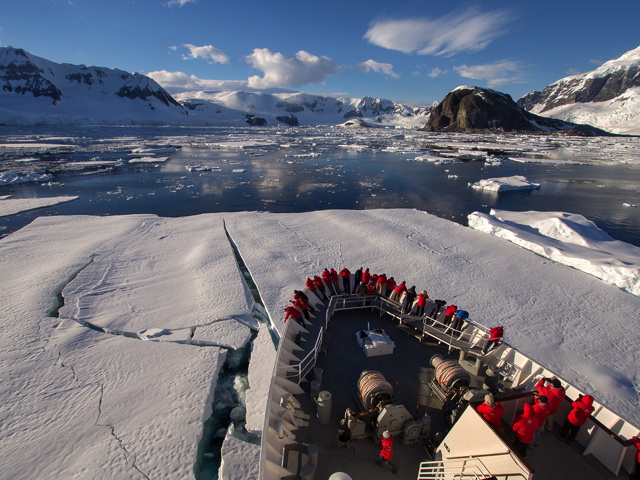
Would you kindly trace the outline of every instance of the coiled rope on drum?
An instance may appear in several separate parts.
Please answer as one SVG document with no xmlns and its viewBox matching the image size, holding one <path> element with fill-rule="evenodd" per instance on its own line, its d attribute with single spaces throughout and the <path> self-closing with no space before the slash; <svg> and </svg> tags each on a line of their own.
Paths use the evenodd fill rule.
<svg viewBox="0 0 640 480">
<path fill-rule="evenodd" d="M 374 408 L 381 402 L 390 402 L 393 396 L 393 388 L 389 382 L 388 383 L 380 371 L 368 370 L 370 371 L 365 370 L 361 374 L 358 384 L 358 391 L 360 395 L 360 398 L 365 408 Z"/>
<path fill-rule="evenodd" d="M 469 385 L 470 381 L 470 375 L 459 363 L 454 360 L 444 360 L 438 364 L 435 369 L 435 377 L 439 384 L 447 389 L 450 389 L 454 387 L 465 387 Z"/>
</svg>

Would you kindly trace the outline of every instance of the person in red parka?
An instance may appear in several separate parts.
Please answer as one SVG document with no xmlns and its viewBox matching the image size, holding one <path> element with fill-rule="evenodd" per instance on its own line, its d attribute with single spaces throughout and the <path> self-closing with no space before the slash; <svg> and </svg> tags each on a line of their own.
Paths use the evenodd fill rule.
<svg viewBox="0 0 640 480">
<path fill-rule="evenodd" d="M 295 320 L 299 323 L 302 323 L 301 319 L 302 313 L 297 309 L 293 306 L 289 306 L 285 308 L 285 310 L 286 314 L 284 318 L 284 322 L 286 322 L 289 318 L 293 318 Z"/>
<path fill-rule="evenodd" d="M 395 280 L 394 277 L 390 277 L 387 279 L 386 290 L 386 297 L 390 297 L 397 285 Z"/>
<path fill-rule="evenodd" d="M 331 279 L 334 291 L 338 294 L 340 293 L 340 288 L 339 275 L 335 269 L 331 267 L 330 271 Z"/>
<path fill-rule="evenodd" d="M 387 281 L 386 274 L 382 273 L 377 279 L 376 282 L 376 293 L 379 295 L 385 295 L 386 293 L 386 287 Z"/>
<path fill-rule="evenodd" d="M 363 271 L 361 280 L 366 284 L 369 282 L 371 277 L 370 270 L 371 269 L 367 268 Z"/>
<path fill-rule="evenodd" d="M 484 403 L 479 405 L 476 409 L 478 413 L 480 413 L 498 432 L 501 428 L 501 418 L 505 411 L 499 402 L 495 401 L 493 395 L 487 394 L 484 398 Z"/>
<path fill-rule="evenodd" d="M 581 427 L 586 421 L 594 410 L 593 404 L 594 398 L 590 395 L 579 395 L 578 399 L 572 403 L 572 409 L 564 423 L 560 434 L 558 438 L 565 441 L 570 444 L 574 441 Z"/>
<path fill-rule="evenodd" d="M 540 395 L 545 395 L 548 399 L 549 413 L 545 422 L 545 427 L 547 431 L 553 431 L 554 421 L 555 415 L 561 404 L 565 396 L 566 392 L 559 379 L 555 378 L 542 378 L 536 385 L 536 389 Z"/>
<path fill-rule="evenodd" d="M 446 307 L 444 320 L 443 321 L 444 325 L 447 326 L 449 325 L 453 316 L 454 315 L 458 308 L 456 305 L 452 304 Z"/>
<path fill-rule="evenodd" d="M 317 289 L 321 294 L 322 292 L 323 300 L 327 300 L 328 298 L 327 294 L 326 293 L 324 284 L 322 278 L 320 278 L 317 274 L 313 279 L 314 284 L 316 285 Z"/>
<path fill-rule="evenodd" d="M 516 417 L 512 426 L 512 430 L 515 434 L 514 449 L 523 457 L 525 457 L 529 446 L 534 440 L 535 431 L 538 429 L 538 420 L 534 414 L 532 406 L 528 404 L 524 404 L 524 409 L 523 414 Z"/>
<path fill-rule="evenodd" d="M 367 294 L 369 294 L 370 295 L 375 293 L 375 285 L 373 281 L 369 281 L 366 285 Z"/>
<path fill-rule="evenodd" d="M 419 295 L 418 293 L 417 302 L 417 309 L 416 314 L 419 316 L 423 316 L 425 307 L 426 305 L 426 300 L 429 299 L 428 295 L 425 289 Z"/>
<path fill-rule="evenodd" d="M 326 268 L 325 268 L 323 272 L 322 271 L 321 276 L 328 288 L 331 295 L 336 295 L 337 293 L 334 288 L 332 278 L 330 271 Z"/>
<path fill-rule="evenodd" d="M 345 292 L 345 293 L 350 294 L 351 292 L 351 273 L 349 269 L 345 267 L 343 268 L 342 268 L 340 272 L 340 276 L 342 277 L 343 284 L 343 288 Z"/>
<path fill-rule="evenodd" d="M 634 445 L 637 450 L 635 460 L 635 467 L 634 472 L 630 475 L 631 480 L 640 480 L 640 439 L 638 436 L 634 436 L 625 442 L 625 446 Z"/>
<path fill-rule="evenodd" d="M 314 282 L 311 278 L 307 277 L 305 283 L 306 289 L 307 287 L 310 291 L 311 292 L 315 294 L 316 292 L 316 286 Z"/>
<path fill-rule="evenodd" d="M 305 299 L 298 295 L 294 295 L 294 301 L 292 301 L 294 307 L 295 307 L 302 311 L 303 315 L 306 320 L 310 320 L 310 315 L 309 311 L 310 307 L 306 299 Z"/>
<path fill-rule="evenodd" d="M 390 297 L 390 300 L 393 300 L 400 303 L 402 295 L 407 291 L 406 282 L 405 280 L 398 285 L 396 287 L 393 291 Z"/>
<path fill-rule="evenodd" d="M 536 431 L 534 439 L 533 447 L 537 446 L 540 436 L 544 427 L 545 421 L 549 414 L 549 410 L 548 399 L 545 395 L 538 395 L 536 391 L 535 402 L 533 406 L 534 413 L 538 419 L 539 427 Z"/>
<path fill-rule="evenodd" d="M 504 334 L 504 326 L 497 326 L 499 327 L 494 327 L 489 330 L 489 338 L 486 342 L 483 348 L 483 354 L 487 353 L 494 348 L 498 346 L 498 344 L 502 341 Z"/>
<path fill-rule="evenodd" d="M 385 430 L 382 437 L 380 445 L 379 458 L 376 462 L 379 466 L 383 466 L 385 464 L 391 468 L 393 474 L 396 474 L 398 469 L 391 461 L 393 454 L 393 442 L 394 438 L 387 429 Z"/>
</svg>

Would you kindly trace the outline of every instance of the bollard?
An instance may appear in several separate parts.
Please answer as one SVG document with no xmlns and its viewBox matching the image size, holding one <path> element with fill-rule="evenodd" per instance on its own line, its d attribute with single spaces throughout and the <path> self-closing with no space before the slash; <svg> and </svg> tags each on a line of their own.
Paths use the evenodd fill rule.
<svg viewBox="0 0 640 480">
<path fill-rule="evenodd" d="M 480 372 L 482 368 L 483 363 L 481 357 L 476 357 L 474 372 L 475 375 L 478 376 L 480 375 Z"/>
<path fill-rule="evenodd" d="M 313 465 L 309 464 L 306 464 L 300 468 L 300 475 L 302 480 L 312 480 L 314 479 L 315 469 Z"/>
<path fill-rule="evenodd" d="M 312 465 L 317 466 L 318 464 L 319 445 L 315 444 L 309 444 L 308 448 L 307 448 L 309 460 L 309 463 Z"/>
<path fill-rule="evenodd" d="M 459 363 L 461 363 L 465 360 L 466 356 L 466 355 L 464 350 L 460 350 L 459 355 L 459 360 L 458 358 Z"/>
<path fill-rule="evenodd" d="M 330 392 L 326 391 L 319 392 L 317 401 L 316 401 L 318 409 L 317 410 L 317 416 L 319 424 L 329 424 L 330 420 L 332 404 L 332 397 Z"/>
<path fill-rule="evenodd" d="M 310 389 L 311 397 L 313 400 L 317 399 L 321 387 L 319 381 L 314 380 L 310 382 Z"/>
</svg>

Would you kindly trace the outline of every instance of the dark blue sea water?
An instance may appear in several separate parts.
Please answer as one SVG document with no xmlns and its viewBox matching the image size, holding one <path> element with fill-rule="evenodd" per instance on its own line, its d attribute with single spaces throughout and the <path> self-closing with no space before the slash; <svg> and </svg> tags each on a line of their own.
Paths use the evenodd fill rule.
<svg viewBox="0 0 640 480">
<path fill-rule="evenodd" d="M 0 196 L 11 195 L 15 198 L 72 195 L 79 195 L 79 200 L 51 207 L 0 218 L 0 235 L 4 235 L 28 223 L 39 215 L 105 215 L 149 213 L 165 216 L 182 216 L 213 212 L 257 211 L 296 212 L 332 209 L 416 208 L 465 225 L 468 214 L 475 211 L 488 212 L 492 208 L 508 210 L 564 211 L 583 215 L 615 238 L 640 246 L 640 208 L 629 207 L 622 204 L 640 204 L 640 164 L 597 164 L 587 165 L 522 163 L 505 160 L 499 167 L 473 161 L 441 165 L 423 161 L 411 161 L 422 152 L 401 153 L 370 149 L 355 151 L 337 147 L 342 142 L 360 143 L 364 138 L 334 136 L 326 140 L 308 130 L 289 138 L 278 135 L 276 144 L 264 148 L 220 149 L 201 136 L 190 141 L 182 132 L 171 132 L 171 137 L 155 130 L 142 132 L 134 129 L 135 139 L 118 140 L 118 148 L 107 150 L 96 148 L 101 158 L 116 158 L 123 152 L 125 143 L 181 144 L 165 163 L 135 166 L 128 164 L 111 168 L 59 168 L 66 161 L 82 159 L 95 154 L 90 147 L 65 159 L 58 154 L 53 185 L 21 184 L 0 187 Z M 468 183 L 487 178 L 506 177 L 520 174 L 541 186 L 540 190 L 494 194 L 469 188 Z M 205 164 L 220 171 L 190 172 L 185 167 L 190 164 Z M 94 131 L 90 144 L 114 135 L 113 129 L 99 138 Z M 217 132 L 216 140 L 229 138 L 230 131 Z M 317 157 L 293 156 L 315 150 Z M 274 135 L 260 131 L 261 138 L 273 139 Z M 395 137 L 385 137 L 374 142 L 389 142 Z M 121 136 L 130 133 L 120 128 L 115 132 Z M 416 143 L 402 138 L 399 143 Z M 278 146 L 292 140 L 298 143 Z"/>
</svg>

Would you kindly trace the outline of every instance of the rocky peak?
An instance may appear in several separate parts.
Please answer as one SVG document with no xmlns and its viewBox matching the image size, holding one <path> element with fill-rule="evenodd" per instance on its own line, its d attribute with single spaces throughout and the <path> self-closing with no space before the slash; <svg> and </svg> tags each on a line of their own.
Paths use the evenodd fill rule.
<svg viewBox="0 0 640 480">
<path fill-rule="evenodd" d="M 122 98 L 137 99 L 148 102 L 152 99 L 156 99 L 166 105 L 184 112 L 181 105 L 153 80 L 146 76 L 121 70 L 81 65 L 59 64 L 30 54 L 21 49 L 15 49 L 11 47 L 0 47 L 0 87 L 3 94 L 29 95 L 36 97 L 49 97 L 55 106 L 69 96 L 84 95 L 106 97 L 118 96 Z M 155 109 L 151 104 L 147 103 L 148 108 Z"/>
<path fill-rule="evenodd" d="M 517 101 L 518 105 L 535 113 L 540 113 L 560 106 L 578 103 L 601 102 L 611 100 L 623 94 L 631 88 L 640 86 L 640 46 L 613 60 L 608 61 L 596 70 L 583 74 L 563 78 L 539 91 L 531 92 Z"/>
<path fill-rule="evenodd" d="M 61 98 L 62 92 L 58 87 L 45 77 L 45 70 L 34 63 L 23 49 L 17 49 L 10 47 L 0 48 L 0 84 L 3 92 L 12 93 L 19 95 L 31 94 L 35 97 L 50 97 L 54 106 Z"/>
<path fill-rule="evenodd" d="M 423 129 L 430 131 L 469 132 L 493 132 L 498 133 L 513 132 L 532 133 L 539 132 L 552 133 L 561 132 L 566 134 L 585 135 L 607 135 L 608 133 L 587 125 L 580 125 L 539 116 L 529 113 L 517 105 L 509 95 L 489 89 L 470 86 L 461 86 L 449 93 L 442 102 L 435 107 Z"/>
</svg>

